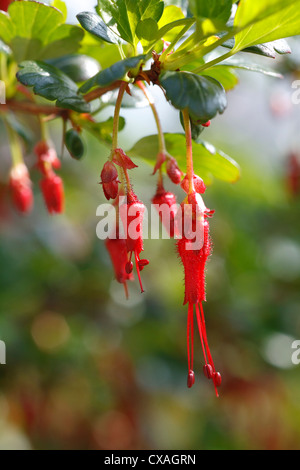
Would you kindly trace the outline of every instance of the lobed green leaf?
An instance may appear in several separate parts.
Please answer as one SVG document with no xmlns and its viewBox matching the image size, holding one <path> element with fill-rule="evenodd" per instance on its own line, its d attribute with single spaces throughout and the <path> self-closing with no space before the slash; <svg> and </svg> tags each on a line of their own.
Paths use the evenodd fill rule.
<svg viewBox="0 0 300 470">
<path fill-rule="evenodd" d="M 85 101 L 83 96 L 78 91 L 76 83 L 60 70 L 52 65 L 41 62 L 29 61 L 25 61 L 20 64 L 20 69 L 17 75 L 18 80 L 25 86 L 33 87 L 34 93 L 51 101 L 56 101 L 57 107 L 67 108 L 82 113 L 90 112 L 90 105 Z"/>
<path fill-rule="evenodd" d="M 227 101 L 225 91 L 222 85 L 216 79 L 206 76 L 201 76 L 188 72 L 165 72 L 160 79 L 161 84 L 165 90 L 167 99 L 171 102 L 174 107 L 179 110 L 188 109 L 190 115 L 193 121 L 199 121 L 199 123 L 205 123 L 217 115 L 217 113 L 223 113 L 227 105 Z"/>
</svg>

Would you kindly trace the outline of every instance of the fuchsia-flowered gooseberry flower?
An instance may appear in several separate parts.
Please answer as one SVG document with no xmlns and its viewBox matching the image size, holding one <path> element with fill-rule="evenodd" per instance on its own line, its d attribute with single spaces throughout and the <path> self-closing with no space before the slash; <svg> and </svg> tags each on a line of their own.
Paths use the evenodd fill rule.
<svg viewBox="0 0 300 470">
<path fill-rule="evenodd" d="M 125 170 L 125 169 L 128 170 L 133 169 L 138 167 L 126 154 L 122 149 L 118 148 L 114 150 L 113 157 L 113 162 L 118 165 Z"/>
<path fill-rule="evenodd" d="M 119 184 L 120 182 L 118 178 L 118 173 L 117 169 L 114 164 L 110 161 L 107 161 L 105 164 L 101 173 L 101 180 L 100 184 L 102 184 L 104 194 L 107 200 L 114 199 L 118 196 L 119 188 Z"/>
<path fill-rule="evenodd" d="M 52 171 L 49 171 L 47 175 L 41 180 L 40 185 L 41 189 L 47 209 L 50 214 L 61 214 L 64 210 L 64 191 L 63 182 L 61 178 Z"/>
<path fill-rule="evenodd" d="M 35 146 L 34 151 L 38 158 L 37 166 L 39 170 L 43 175 L 47 175 L 47 172 L 52 169 L 60 169 L 61 163 L 57 156 L 56 150 L 52 147 L 45 141 L 41 141 Z"/>
<path fill-rule="evenodd" d="M 12 196 L 12 199 L 15 206 L 21 213 L 25 214 L 30 212 L 33 206 L 33 198 L 32 185 L 27 167 L 22 162 L 12 168 L 10 175 L 10 180 L 9 184 Z"/>
<path fill-rule="evenodd" d="M 218 389 L 221 385 L 222 379 L 220 373 L 216 371 L 209 347 L 207 338 L 206 327 L 202 303 L 206 300 L 205 275 L 206 264 L 212 250 L 211 241 L 209 233 L 209 224 L 207 218 L 211 213 L 205 206 L 201 197 L 199 194 L 194 193 L 188 196 L 188 202 L 191 206 L 195 224 L 192 225 L 198 224 L 198 230 L 203 230 L 203 246 L 199 249 L 194 249 L 192 245 L 193 241 L 185 236 L 185 232 L 181 239 L 177 241 L 177 250 L 184 267 L 185 279 L 185 297 L 184 304 L 188 304 L 187 333 L 188 357 L 188 387 L 191 388 L 195 382 L 194 365 L 194 307 L 195 305 L 196 317 L 202 348 L 205 362 L 204 371 L 205 376 L 213 381 L 217 397 L 218 395 Z"/>
<path fill-rule="evenodd" d="M 157 160 L 154 168 L 153 175 L 155 175 L 161 168 L 163 164 L 166 160 L 167 156 L 165 152 L 159 152 L 157 156 Z"/>
<path fill-rule="evenodd" d="M 128 255 L 128 260 L 125 268 L 127 273 L 131 274 L 133 270 L 133 266 L 132 257 L 134 256 L 138 277 L 142 294 L 144 291 L 142 283 L 140 273 L 149 262 L 148 260 L 141 260 L 140 257 L 141 252 L 144 251 L 143 240 L 143 233 L 142 229 L 145 206 L 137 197 L 131 189 L 127 195 L 127 200 L 120 208 L 120 215 L 124 228 L 126 243 L 126 247 Z"/>
<path fill-rule="evenodd" d="M 166 166 L 167 173 L 172 182 L 177 185 L 180 184 L 183 174 L 179 167 L 175 158 L 172 157 L 168 159 Z"/>
<path fill-rule="evenodd" d="M 193 175 L 193 182 L 195 191 L 200 194 L 204 194 L 206 190 L 206 187 L 203 181 L 199 176 L 195 175 Z M 187 174 L 183 180 L 182 180 L 181 184 L 181 188 L 187 193 L 189 192 L 189 180 Z"/>
<path fill-rule="evenodd" d="M 166 191 L 162 185 L 159 185 L 156 193 L 152 200 L 152 204 L 156 206 L 159 213 L 160 218 L 169 234 L 171 238 L 174 238 L 175 230 L 175 220 L 177 209 L 176 200 L 176 196 L 172 193 Z"/>
<path fill-rule="evenodd" d="M 52 170 L 61 168 L 61 163 L 57 156 L 56 150 L 45 141 L 40 141 L 35 147 L 35 152 L 38 158 L 37 167 L 42 174 L 43 178 L 40 183 L 40 186 L 48 212 L 51 214 L 61 214 L 64 210 L 64 188 L 62 179 Z"/>
<path fill-rule="evenodd" d="M 134 280 L 132 272 L 127 273 L 126 269 L 128 262 L 127 246 L 125 239 L 121 239 L 119 236 L 119 231 L 117 230 L 116 238 L 108 238 L 105 243 L 107 249 L 111 259 L 113 266 L 117 282 L 123 284 L 124 286 L 126 297 L 128 300 L 128 292 L 127 281 Z"/>
</svg>

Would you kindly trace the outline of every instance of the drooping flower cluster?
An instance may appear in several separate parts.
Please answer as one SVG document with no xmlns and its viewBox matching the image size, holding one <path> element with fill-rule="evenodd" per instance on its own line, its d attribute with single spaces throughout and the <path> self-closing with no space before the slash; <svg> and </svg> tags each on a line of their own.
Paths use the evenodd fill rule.
<svg viewBox="0 0 300 470">
<path fill-rule="evenodd" d="M 184 304 L 188 304 L 187 327 L 188 387 L 191 388 L 195 383 L 194 360 L 194 324 L 196 320 L 204 357 L 203 374 L 213 382 L 217 394 L 222 381 L 220 373 L 216 370 L 209 347 L 203 308 L 203 304 L 206 300 L 205 277 L 206 266 L 212 250 L 208 219 L 215 212 L 207 209 L 202 197 L 206 190 L 205 182 L 193 171 L 191 132 L 190 121 L 186 130 L 187 140 L 187 172 L 183 173 L 176 159 L 168 153 L 156 108 L 144 85 L 137 84 L 145 94 L 153 111 L 159 133 L 159 148 L 153 173 L 157 178 L 157 188 L 152 201 L 169 236 L 176 240 L 176 248 L 184 269 L 185 281 L 185 295 Z M 104 243 L 112 263 L 116 280 L 124 286 L 126 299 L 129 295 L 128 282 L 134 280 L 133 272 L 135 267 L 141 291 L 145 292 L 140 274 L 150 262 L 141 256 L 144 250 L 143 229 L 145 206 L 134 191 L 130 179 L 129 172 L 137 167 L 130 157 L 117 145 L 118 124 L 122 98 L 128 87 L 126 82 L 121 82 L 114 119 L 113 143 L 111 152 L 100 173 L 100 183 L 106 200 L 111 200 L 117 215 L 114 228 Z M 64 208 L 64 193 L 63 182 L 56 172 L 62 166 L 55 150 L 47 141 L 42 140 L 35 146 L 34 151 L 37 158 L 36 167 L 41 174 L 40 187 L 49 214 L 61 214 Z M 10 187 L 15 206 L 23 213 L 29 212 L 33 205 L 32 185 L 27 167 L 17 159 L 10 173 Z M 186 195 L 179 207 L 176 202 L 176 197 L 174 193 L 165 189 L 163 171 L 171 182 L 179 187 Z"/>
<path fill-rule="evenodd" d="M 63 212 L 64 208 L 64 194 L 63 181 L 53 170 L 61 168 L 61 163 L 57 156 L 55 149 L 49 146 L 46 141 L 40 141 L 35 148 L 35 152 L 38 158 L 37 167 L 43 176 L 40 185 L 46 206 L 50 214 L 59 214 Z"/>
<path fill-rule="evenodd" d="M 222 381 L 220 373 L 215 368 L 208 342 L 203 307 L 202 303 L 206 301 L 205 278 L 206 265 L 212 250 L 211 243 L 208 218 L 212 216 L 214 212 L 207 209 L 201 196 L 205 193 L 206 187 L 203 180 L 193 172 L 191 133 L 190 123 L 186 130 L 187 138 L 187 158 L 189 158 L 186 175 L 182 172 L 175 158 L 167 152 L 159 119 L 153 100 L 144 84 L 138 81 L 137 85 L 144 93 L 152 109 L 159 132 L 159 148 L 153 174 L 158 176 L 157 189 L 152 201 L 168 234 L 176 240 L 177 251 L 184 267 L 185 281 L 185 297 L 184 304 L 188 304 L 187 329 L 188 375 L 187 385 L 190 389 L 195 383 L 194 360 L 194 313 L 196 318 L 204 359 L 203 371 L 205 376 L 213 382 L 217 394 Z M 142 229 L 145 207 L 133 191 L 128 172 L 136 167 L 135 163 L 127 156 L 123 150 L 114 146 L 109 159 L 105 164 L 101 172 L 101 183 L 106 200 L 112 199 L 114 204 L 118 209 L 122 227 L 117 226 L 115 231 L 105 243 L 114 268 L 116 280 L 124 285 L 126 296 L 128 296 L 127 281 L 133 280 L 134 261 L 142 293 L 144 291 L 140 274 L 149 261 L 140 258 L 143 248 L 143 234 Z M 179 185 L 186 194 L 184 201 L 178 209 L 175 194 L 164 187 L 163 172 L 164 166 L 167 175 L 174 184 Z M 118 115 L 115 115 L 115 129 L 117 124 Z M 208 127 L 211 122 L 207 122 L 204 127 Z M 114 137 L 114 143 L 118 140 Z"/>
<path fill-rule="evenodd" d="M 50 214 L 59 214 L 63 212 L 64 208 L 64 191 L 62 179 L 53 170 L 59 169 L 61 165 L 60 161 L 57 156 L 55 149 L 49 145 L 46 141 L 41 141 L 36 145 L 34 150 L 38 160 L 37 161 L 36 167 L 41 173 L 43 177 L 40 183 L 40 186 L 47 209 Z M 13 165 L 10 174 L 10 179 L 9 184 L 12 197 L 12 201 L 17 210 L 25 215 L 33 209 L 34 200 L 30 176 L 27 166 L 22 162 L 18 162 Z"/>
<path fill-rule="evenodd" d="M 147 260 L 139 258 L 144 249 L 143 242 L 143 220 L 145 208 L 144 204 L 139 200 L 133 190 L 129 179 L 128 170 L 132 169 L 137 167 L 121 148 L 117 148 L 112 151 L 110 160 L 105 163 L 101 173 L 101 183 L 106 200 L 114 199 L 114 204 L 117 208 L 122 224 L 120 228 L 118 220 L 114 233 L 110 235 L 106 242 L 106 246 L 109 252 L 115 272 L 116 280 L 124 285 L 127 298 L 128 295 L 127 281 L 133 280 L 133 270 L 134 266 L 133 262 L 134 260 L 142 294 L 144 291 L 140 273 L 150 262 Z M 121 179 L 127 183 L 120 183 L 117 166 L 120 168 Z"/>
</svg>

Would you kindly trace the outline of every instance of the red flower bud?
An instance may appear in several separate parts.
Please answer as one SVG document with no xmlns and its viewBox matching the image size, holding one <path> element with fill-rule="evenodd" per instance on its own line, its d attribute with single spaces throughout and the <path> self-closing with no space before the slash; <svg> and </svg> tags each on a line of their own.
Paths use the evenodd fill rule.
<svg viewBox="0 0 300 470">
<path fill-rule="evenodd" d="M 122 149 L 117 149 L 114 151 L 113 162 L 118 165 L 124 169 L 131 170 L 129 169 L 137 168 L 137 165 L 133 163 L 133 162 L 125 153 Z"/>
<path fill-rule="evenodd" d="M 53 172 L 51 172 L 41 180 L 40 185 L 43 195 L 45 203 L 50 214 L 55 214 L 55 213 L 59 214 L 63 212 L 64 208 L 64 192 L 63 183 L 62 179 Z"/>
<path fill-rule="evenodd" d="M 30 212 L 33 206 L 33 193 L 31 187 L 31 182 L 27 168 L 24 164 L 21 163 L 13 168 L 10 175 L 10 188 L 12 195 L 12 199 L 15 206 L 21 213 L 26 213 Z"/>
<path fill-rule="evenodd" d="M 206 187 L 203 181 L 199 176 L 195 175 L 193 177 L 194 187 L 195 191 L 200 194 L 204 194 L 206 190 Z M 182 181 L 181 183 L 181 187 L 188 195 L 189 191 L 189 180 L 187 174 Z"/>
<path fill-rule="evenodd" d="M 119 182 L 118 177 L 118 172 L 115 166 L 112 162 L 108 161 L 109 162 L 106 162 L 101 173 L 101 183 L 103 187 L 104 194 L 107 200 L 111 199 L 115 199 L 117 197 L 119 188 L 118 187 Z"/>
<path fill-rule="evenodd" d="M 171 192 L 167 192 L 162 188 L 158 188 L 156 195 L 152 198 L 152 204 L 156 205 L 161 220 L 170 236 L 170 237 L 174 238 L 175 228 L 175 218 L 177 210 L 176 200 L 176 196 Z"/>
<path fill-rule="evenodd" d="M 182 177 L 183 173 L 182 172 L 179 168 L 177 162 L 174 158 L 170 158 L 167 162 L 166 166 L 167 172 L 168 175 L 172 182 L 177 185 L 178 184 L 181 182 Z"/>
</svg>

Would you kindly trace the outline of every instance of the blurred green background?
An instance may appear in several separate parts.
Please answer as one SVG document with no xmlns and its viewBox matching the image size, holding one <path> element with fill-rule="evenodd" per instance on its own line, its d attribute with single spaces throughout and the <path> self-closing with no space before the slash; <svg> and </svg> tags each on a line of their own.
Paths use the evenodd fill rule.
<svg viewBox="0 0 300 470">
<path fill-rule="evenodd" d="M 93 138 L 86 136 L 87 156 L 80 164 L 65 155 L 62 173 L 66 189 L 66 211 L 64 217 L 47 216 L 38 188 L 39 177 L 34 169 L 31 174 L 35 184 L 35 209 L 30 217 L 24 218 L 16 214 L 11 206 L 5 185 L 9 166 L 9 151 L 6 139 L 1 128 L 0 225 L 0 340 L 6 341 L 8 365 L 0 365 L 0 449 L 191 449 L 300 449 L 300 367 L 292 364 L 292 342 L 300 338 L 300 195 L 292 195 L 288 189 L 289 155 L 300 150 L 299 134 L 300 110 L 291 101 L 293 74 L 280 81 L 251 74 L 241 74 L 241 86 L 229 94 L 228 112 L 214 121 L 204 137 L 239 161 L 242 168 L 242 180 L 233 187 L 216 181 L 205 195 L 206 206 L 217 211 L 210 224 L 215 249 L 208 266 L 206 315 L 209 340 L 215 361 L 224 378 L 220 399 L 216 399 L 213 388 L 202 375 L 202 354 L 198 337 L 195 346 L 196 386 L 189 391 L 186 387 L 187 364 L 186 353 L 186 308 L 182 306 L 184 293 L 183 274 L 172 240 L 146 240 L 145 255 L 152 263 L 142 274 L 147 293 L 141 296 L 136 283 L 130 285 L 130 300 L 125 302 L 123 288 L 113 280 L 113 272 L 103 243 L 96 236 L 96 207 L 105 201 L 97 182 L 108 151 Z M 119 138 L 126 150 L 140 137 L 156 132 L 149 109 L 123 111 L 127 125 Z M 139 161 L 139 168 L 132 173 L 135 192 L 148 205 L 155 190 L 155 182 L 149 166 Z M 162 95 L 157 93 L 165 131 L 179 130 L 178 116 L 163 103 Z M 59 151 L 60 127 L 52 126 L 51 133 Z M 34 156 L 29 152 L 25 159 L 30 167 L 34 166 Z M 112 116 L 112 108 L 108 108 L 102 117 Z M 184 193 L 175 188 L 180 202 Z"/>
</svg>

